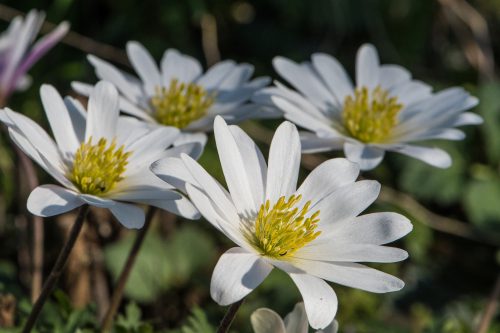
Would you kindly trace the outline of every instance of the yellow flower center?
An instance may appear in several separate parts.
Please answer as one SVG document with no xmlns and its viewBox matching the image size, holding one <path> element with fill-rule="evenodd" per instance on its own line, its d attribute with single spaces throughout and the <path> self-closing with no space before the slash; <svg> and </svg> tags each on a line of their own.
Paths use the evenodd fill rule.
<svg viewBox="0 0 500 333">
<path fill-rule="evenodd" d="M 106 193 L 112 189 L 116 184 L 123 179 L 122 175 L 126 169 L 131 152 L 124 152 L 124 146 L 117 147 L 114 139 L 108 147 L 107 139 L 101 138 L 96 144 L 92 144 L 92 137 L 86 142 L 82 143 L 76 152 L 71 169 L 69 172 L 68 177 L 81 193 L 96 195 L 101 195 Z"/>
<path fill-rule="evenodd" d="M 390 137 L 391 131 L 398 122 L 397 117 L 404 105 L 399 103 L 397 97 L 391 97 L 387 91 L 378 86 L 370 92 L 366 87 L 357 88 L 354 93 L 354 96 L 347 96 L 345 100 L 342 115 L 344 127 L 351 136 L 365 143 L 379 143 L 383 142 Z"/>
<path fill-rule="evenodd" d="M 156 87 L 155 95 L 150 100 L 151 105 L 154 107 L 156 120 L 163 125 L 172 126 L 179 128 L 184 128 L 194 121 L 199 119 L 206 115 L 207 111 L 214 102 L 214 94 L 208 94 L 204 88 L 196 84 L 192 83 L 187 84 L 183 83 L 179 83 L 177 79 L 172 79 L 168 88 L 162 87 Z"/>
<path fill-rule="evenodd" d="M 297 196 L 293 195 L 286 200 L 284 196 L 280 197 L 276 204 L 271 208 L 269 200 L 261 206 L 255 222 L 255 229 L 251 239 L 255 247 L 260 251 L 262 255 L 275 258 L 281 258 L 291 256 L 298 250 L 316 238 L 321 232 L 316 230 L 320 210 L 307 217 L 311 203 L 309 200 L 300 210 L 296 206 L 301 199 L 301 195 Z"/>
</svg>

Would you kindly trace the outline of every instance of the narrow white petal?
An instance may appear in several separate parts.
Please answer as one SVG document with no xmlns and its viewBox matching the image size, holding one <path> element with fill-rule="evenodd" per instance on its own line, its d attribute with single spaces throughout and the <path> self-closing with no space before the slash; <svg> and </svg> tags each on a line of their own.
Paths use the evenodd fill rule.
<svg viewBox="0 0 500 333">
<path fill-rule="evenodd" d="M 379 75 L 379 83 L 382 88 L 389 90 L 393 88 L 401 85 L 411 80 L 411 75 L 409 71 L 402 67 L 398 65 L 394 65 L 381 65 Z"/>
<path fill-rule="evenodd" d="M 216 88 L 222 81 L 236 66 L 235 62 L 231 60 L 226 60 L 216 64 L 207 70 L 205 74 L 197 80 L 197 83 L 202 86 L 209 90 Z"/>
<path fill-rule="evenodd" d="M 318 239 L 323 239 L 340 244 L 347 244 L 352 243 L 381 245 L 393 242 L 409 233 L 413 228 L 411 222 L 407 218 L 400 214 L 387 212 L 378 212 L 355 217 L 338 223 L 334 223 L 324 226 L 322 233 Z"/>
<path fill-rule="evenodd" d="M 341 64 L 333 57 L 327 54 L 320 53 L 312 54 L 312 62 L 316 70 L 323 79 L 330 91 L 336 98 L 338 108 L 342 108 L 346 97 L 352 94 L 354 89 L 350 78 Z"/>
<path fill-rule="evenodd" d="M 316 331 L 316 333 L 338 333 L 338 330 L 339 326 L 337 321 L 335 319 L 331 324 L 326 327 L 325 329 Z"/>
<path fill-rule="evenodd" d="M 181 157 L 187 169 L 191 174 L 191 175 L 196 181 L 197 185 L 207 194 L 210 199 L 214 201 L 217 206 L 225 217 L 227 221 L 234 221 L 239 220 L 236 209 L 229 195 L 215 179 L 211 176 L 195 161 L 184 153 Z"/>
<path fill-rule="evenodd" d="M 277 313 L 270 309 L 264 308 L 260 308 L 253 312 L 250 318 L 252 326 L 254 333 L 291 333 L 286 330 L 282 319 Z"/>
<path fill-rule="evenodd" d="M 377 147 L 372 146 L 368 146 L 360 143 L 346 142 L 344 144 L 344 151 L 346 158 L 353 162 L 358 163 L 361 170 L 369 170 L 373 169 L 380 164 L 383 159 L 385 153 L 384 150 Z"/>
<path fill-rule="evenodd" d="M 89 62 L 93 65 L 97 75 L 101 80 L 105 80 L 115 85 L 118 90 L 128 99 L 134 102 L 134 103 L 138 103 L 142 97 L 143 93 L 142 91 L 141 82 L 135 77 L 131 75 L 120 70 L 109 63 L 97 57 L 92 55 L 88 55 L 87 58 Z"/>
<path fill-rule="evenodd" d="M 179 82 L 190 83 L 196 79 L 202 72 L 202 68 L 199 62 L 193 57 L 181 54 L 180 52 L 174 49 L 167 49 L 164 54 L 161 61 L 161 73 L 164 87 L 168 87 L 170 84 L 172 79 L 177 79 Z"/>
<path fill-rule="evenodd" d="M 294 193 L 296 189 L 301 156 L 299 135 L 295 126 L 289 122 L 285 121 L 277 129 L 271 143 L 269 154 L 266 193 L 266 199 L 274 203 L 282 196 L 288 197 Z"/>
<path fill-rule="evenodd" d="M 318 228 L 322 229 L 322 226 L 340 222 L 345 219 L 355 217 L 372 204 L 377 198 L 380 191 L 380 185 L 378 182 L 371 180 L 363 180 L 343 186 L 335 190 L 317 204 L 311 207 L 311 211 L 321 210 L 320 211 Z"/>
<path fill-rule="evenodd" d="M 34 215 L 46 217 L 57 215 L 67 212 L 84 204 L 85 202 L 79 198 L 78 194 L 73 191 L 67 189 L 56 185 L 43 185 L 37 187 L 31 192 L 27 202 L 27 208 Z"/>
<path fill-rule="evenodd" d="M 244 248 L 248 248 L 249 246 L 248 241 L 243 234 L 241 226 L 237 216 L 234 218 L 237 220 L 230 220 L 225 215 L 217 206 L 215 202 L 199 189 L 191 184 L 187 184 L 187 192 L 193 203 L 207 221 L 238 245 Z"/>
<path fill-rule="evenodd" d="M 356 244 L 336 243 L 332 240 L 326 240 L 324 237 L 322 242 L 317 239 L 298 251 L 294 256 L 294 257 L 302 259 L 341 262 L 366 262 L 389 263 L 402 261 L 408 258 L 408 253 L 402 249 L 390 247 L 368 244 Z"/>
<path fill-rule="evenodd" d="M 109 208 L 111 212 L 120 223 L 127 228 L 132 229 L 138 229 L 142 228 L 145 222 L 145 215 L 143 209 L 135 205 L 126 203 L 115 202 L 115 204 Z"/>
<path fill-rule="evenodd" d="M 75 129 L 73 127 L 73 123 L 63 100 L 54 87 L 45 84 L 41 87 L 40 92 L 42 103 L 55 139 L 59 148 L 60 148 L 63 153 L 74 153 L 78 147 L 80 143 L 75 133 Z"/>
<path fill-rule="evenodd" d="M 100 81 L 93 90 L 90 95 L 88 109 L 86 133 L 85 138 L 88 140 L 93 137 L 93 142 L 97 142 L 100 138 L 104 138 L 111 142 L 115 137 L 119 113 L 118 98 L 118 93 L 115 87 L 111 84 L 105 81 Z"/>
<path fill-rule="evenodd" d="M 451 158 L 448 153 L 441 149 L 437 148 L 424 147 L 420 146 L 406 145 L 399 145 L 397 146 L 388 147 L 387 150 L 397 152 L 420 160 L 433 166 L 440 168 L 447 168 L 451 166 L 452 162 Z"/>
<path fill-rule="evenodd" d="M 216 117 L 214 124 L 214 132 L 216 141 L 217 149 L 227 185 L 234 203 L 239 214 L 243 216 L 250 216 L 255 215 L 260 206 L 263 202 L 263 191 L 260 193 L 251 193 L 255 189 L 251 186 L 251 182 L 256 180 L 249 177 L 257 172 L 262 174 L 266 170 L 252 170 L 252 168 L 262 168 L 259 164 L 250 165 L 246 164 L 238 147 L 240 145 L 244 146 L 248 144 L 247 142 L 237 142 L 225 122 L 221 117 Z M 255 197 L 259 197 L 260 194 L 260 200 L 255 202 Z M 255 181 L 262 181 L 262 178 Z"/>
<path fill-rule="evenodd" d="M 358 51 L 356 59 L 356 87 L 365 87 L 371 90 L 375 88 L 379 83 L 379 78 L 380 68 L 379 59 L 377 51 L 373 45 L 369 44 L 363 44 Z"/>
<path fill-rule="evenodd" d="M 285 318 L 286 333 L 308 333 L 308 321 L 306 312 L 305 307 L 303 302 L 298 302 L 294 307 L 293 311 L 288 314 Z"/>
<path fill-rule="evenodd" d="M 228 90 L 233 90 L 241 86 L 250 79 L 252 75 L 254 70 L 252 65 L 248 64 L 238 64 L 221 80 L 216 89 L 221 91 Z"/>
<path fill-rule="evenodd" d="M 200 214 L 197 208 L 193 204 L 190 200 L 183 196 L 179 199 L 173 200 L 156 199 L 152 200 L 137 200 L 137 202 L 154 206 L 159 208 L 170 212 L 174 214 L 188 219 L 195 220 L 200 218 Z"/>
<path fill-rule="evenodd" d="M 68 111 L 73 130 L 77 140 L 79 143 L 85 141 L 86 120 L 87 114 L 85 109 L 81 103 L 76 99 L 69 96 L 64 97 L 64 103 Z"/>
<path fill-rule="evenodd" d="M 127 42 L 126 48 L 127 54 L 132 65 L 143 82 L 144 82 L 146 91 L 150 94 L 154 93 L 154 88 L 161 85 L 161 79 L 159 70 L 154 60 L 148 51 L 144 47 L 143 45 L 138 42 L 134 41 Z"/>
<path fill-rule="evenodd" d="M 334 291 L 326 282 L 321 279 L 311 275 L 298 273 L 288 273 L 298 288 L 303 298 L 306 312 L 310 326 L 315 329 L 322 329 L 329 325 L 333 320 L 337 311 L 338 305 L 337 297 Z"/>
<path fill-rule="evenodd" d="M 294 259 L 294 265 L 308 273 L 322 279 L 350 287 L 372 292 L 377 293 L 383 293 L 397 291 L 404 287 L 404 282 L 397 278 L 391 275 L 363 265 L 355 263 L 348 263 L 316 261 L 299 259 Z"/>
<path fill-rule="evenodd" d="M 220 305 L 225 306 L 237 302 L 250 293 L 254 289 L 261 284 L 271 271 L 273 267 L 260 258 L 258 255 L 248 252 L 240 247 L 235 247 L 225 252 L 220 258 L 214 270 L 211 281 L 210 290 L 212 298 Z"/>
<path fill-rule="evenodd" d="M 304 201 L 311 201 L 311 205 L 313 206 L 336 189 L 345 185 L 354 183 L 359 174 L 359 169 L 358 165 L 342 158 L 336 158 L 324 162 L 314 169 L 307 177 L 297 191 L 297 193 L 302 195 Z"/>
<path fill-rule="evenodd" d="M 192 177 L 190 173 L 186 168 L 183 161 L 179 158 L 173 157 L 168 157 L 157 161 L 152 164 L 151 167 L 152 172 L 162 180 L 180 190 L 186 194 L 186 183 L 196 184 L 196 180 Z"/>
<path fill-rule="evenodd" d="M 336 100 L 315 72 L 314 68 L 308 63 L 298 64 L 284 57 L 275 57 L 273 60 L 273 65 L 276 71 L 294 87 L 307 97 L 310 102 L 320 108 L 327 108 L 328 105 L 338 105 Z"/>
<path fill-rule="evenodd" d="M 344 145 L 344 139 L 340 138 L 326 138 L 320 137 L 315 133 L 308 132 L 304 131 L 299 132 L 300 137 L 302 152 L 308 154 L 324 152 L 334 150 L 342 150 Z"/>
<path fill-rule="evenodd" d="M 485 121 L 483 119 L 480 115 L 470 112 L 465 112 L 461 114 L 460 114 L 455 121 L 451 124 L 450 125 L 451 127 L 467 125 L 476 125 L 481 124 Z"/>
</svg>

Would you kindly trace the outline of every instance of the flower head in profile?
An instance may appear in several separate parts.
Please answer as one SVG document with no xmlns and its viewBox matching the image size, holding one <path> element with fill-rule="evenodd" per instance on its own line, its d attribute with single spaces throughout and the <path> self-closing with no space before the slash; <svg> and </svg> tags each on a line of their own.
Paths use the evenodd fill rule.
<svg viewBox="0 0 500 333">
<path fill-rule="evenodd" d="M 21 17 L 15 17 L 11 22 L 8 28 L 0 37 L 0 100 L 6 100 L 14 90 L 27 88 L 30 82 L 29 78 L 26 75 L 27 71 L 61 39 L 63 38 L 69 29 L 69 24 L 66 22 L 62 22 L 51 32 L 38 41 L 30 48 L 42 25 L 45 17 L 44 13 L 31 10 L 24 19 Z"/>
<path fill-rule="evenodd" d="M 386 151 L 398 152 L 421 160 L 436 167 L 445 168 L 451 166 L 451 157 L 442 149 L 413 145 L 413 142 L 431 139 L 461 140 L 466 136 L 457 126 L 482 123 L 482 118 L 475 114 L 465 111 L 473 107 L 479 102 L 462 88 L 456 87 L 433 93 L 431 87 L 419 81 L 413 79 L 407 70 L 397 65 L 380 65 L 376 49 L 371 45 L 363 45 L 358 52 L 356 62 L 356 84 L 354 85 L 342 66 L 337 60 L 329 55 L 318 53 L 313 55 L 311 61 L 299 64 L 282 57 L 276 57 L 273 62 L 275 70 L 298 91 L 291 90 L 278 82 L 275 87 L 265 89 L 255 96 L 255 101 L 265 104 L 272 104 L 284 113 L 285 118 L 310 131 L 300 134 L 304 152 L 317 152 L 342 149 L 349 160 L 359 163 L 362 170 L 374 169 L 382 160 Z"/>
<path fill-rule="evenodd" d="M 118 94 L 115 88 L 109 83 L 102 81 L 97 84 L 91 93 L 87 113 L 79 102 L 69 97 L 63 100 L 59 94 L 52 86 L 44 85 L 41 89 L 41 98 L 55 141 L 37 124 L 30 119 L 7 108 L 0 111 L 0 120 L 8 126 L 10 136 L 21 149 L 62 185 L 43 185 L 34 189 L 28 199 L 28 210 L 38 216 L 51 216 L 63 213 L 84 204 L 88 204 L 109 209 L 121 224 L 129 228 L 140 228 L 144 223 L 145 218 L 143 209 L 136 204 L 152 205 L 189 218 L 197 218 L 199 213 L 189 200 L 178 192 L 171 186 L 158 179 L 149 169 L 151 163 L 158 159 L 193 152 L 195 144 L 187 144 L 167 149 L 179 135 L 179 130 L 169 127 L 162 127 L 151 131 L 142 125 L 140 121 L 127 117 L 119 117 Z"/>
<path fill-rule="evenodd" d="M 132 41 L 127 44 L 126 50 L 128 57 L 139 78 L 123 72 L 107 62 L 91 55 L 88 58 L 95 70 L 97 76 L 116 85 L 120 93 L 120 107 L 122 111 L 145 121 L 156 124 L 176 127 L 182 130 L 185 136 L 192 136 L 205 143 L 206 137 L 204 131 L 211 130 L 215 115 L 221 115 L 229 122 L 236 122 L 265 112 L 259 112 L 262 107 L 248 102 L 253 93 L 270 83 L 267 76 L 250 80 L 254 70 L 251 64 L 238 64 L 230 60 L 223 61 L 216 64 L 204 73 L 199 62 L 192 57 L 182 54 L 174 49 L 166 50 L 161 60 L 159 68 L 150 54 L 140 43 Z M 90 91 L 88 85 L 80 83 L 73 83 L 73 88 L 80 93 L 87 95 Z"/>
<path fill-rule="evenodd" d="M 367 180 L 357 181 L 359 166 L 343 158 L 326 161 L 311 172 L 297 190 L 297 184 L 301 154 L 301 146 L 297 129 L 291 122 L 284 122 L 277 130 L 271 143 L 268 164 L 255 143 L 236 125 L 228 126 L 222 118 L 216 117 L 214 127 L 215 139 L 228 191 L 213 178 L 195 161 L 187 155 L 181 155 L 184 165 L 184 173 L 177 173 L 177 177 L 184 177 L 188 194 L 194 204 L 208 221 L 238 245 L 222 255 L 215 268 L 211 282 L 211 297 L 222 306 L 239 301 L 262 283 L 275 266 L 288 274 L 297 286 L 302 296 L 310 325 L 317 329 L 326 327 L 333 321 L 337 308 L 337 296 L 325 280 L 368 291 L 381 293 L 399 290 L 404 286 L 402 280 L 357 262 L 396 262 L 407 258 L 407 253 L 401 249 L 383 246 L 407 234 L 412 228 L 411 223 L 403 216 L 393 213 L 377 213 L 357 216 L 377 198 L 380 188 L 379 183 Z M 153 165 L 153 171 L 161 177 L 167 177 L 161 161 Z"/>
<path fill-rule="evenodd" d="M 251 316 L 251 322 L 254 333 L 309 333 L 307 315 L 305 311 L 304 303 L 301 302 L 296 304 L 292 312 L 287 315 L 284 320 L 273 310 L 266 308 L 260 308 L 253 312 Z M 316 331 L 316 333 L 337 333 L 338 329 L 338 323 L 334 321 L 323 330 Z"/>
</svg>

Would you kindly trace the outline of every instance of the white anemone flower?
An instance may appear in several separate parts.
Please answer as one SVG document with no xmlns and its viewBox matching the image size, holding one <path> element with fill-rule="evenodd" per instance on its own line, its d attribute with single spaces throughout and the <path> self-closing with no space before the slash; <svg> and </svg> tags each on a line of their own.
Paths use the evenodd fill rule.
<svg viewBox="0 0 500 333">
<path fill-rule="evenodd" d="M 6 108 L 0 111 L 0 120 L 8 126 L 10 136 L 21 149 L 62 185 L 42 185 L 34 189 L 29 196 L 27 204 L 28 210 L 33 214 L 44 217 L 58 215 L 85 204 L 109 209 L 119 222 L 128 228 L 141 228 L 145 220 L 144 210 L 138 204 L 152 205 L 189 218 L 199 218 L 199 213 L 189 200 L 169 185 L 157 178 L 149 169 L 150 164 L 160 158 L 192 152 L 194 144 L 188 144 L 167 150 L 180 133 L 176 128 L 164 127 L 151 131 L 143 127 L 137 119 L 126 117 L 119 117 L 118 94 L 114 86 L 106 82 L 99 82 L 91 92 L 87 113 L 79 102 L 69 97 L 63 100 L 57 91 L 51 85 L 43 85 L 40 92 L 42 101 L 55 141 L 35 122 L 23 115 Z"/>
<path fill-rule="evenodd" d="M 59 41 L 65 36 L 69 29 L 69 24 L 65 22 L 60 23 L 53 31 L 42 38 L 38 41 L 28 50 L 38 33 L 43 23 L 45 16 L 44 12 L 39 12 L 35 10 L 31 10 L 24 19 L 19 16 L 14 18 L 11 22 L 8 28 L 0 37 L 0 100 L 5 100 L 15 90 L 21 90 L 26 89 L 29 85 L 30 79 L 26 74 L 29 69 Z"/>
<path fill-rule="evenodd" d="M 375 181 L 364 180 L 355 182 L 359 172 L 358 165 L 343 158 L 328 160 L 311 172 L 297 190 L 297 184 L 301 155 L 301 146 L 298 132 L 295 126 L 289 122 L 285 122 L 277 129 L 270 147 L 268 165 L 254 142 L 237 125 L 228 126 L 222 118 L 217 117 L 213 126 L 219 156 L 229 193 L 195 161 L 187 155 L 181 155 L 183 163 L 174 170 L 171 164 L 156 162 L 151 169 L 159 176 L 165 179 L 175 177 L 184 179 L 189 196 L 202 215 L 220 231 L 238 245 L 223 254 L 215 267 L 211 282 L 211 296 L 219 305 L 228 305 L 240 300 L 261 284 L 274 267 L 284 270 L 297 286 L 302 296 L 310 325 L 318 330 L 331 324 L 337 310 L 337 298 L 335 292 L 324 280 L 377 293 L 383 293 L 399 290 L 405 285 L 400 279 L 356 262 L 397 262 L 407 258 L 407 252 L 397 248 L 382 246 L 402 237 L 412 229 L 411 223 L 401 215 L 393 213 L 376 213 L 359 216 L 378 196 L 381 185 Z"/>
<path fill-rule="evenodd" d="M 309 333 L 307 315 L 305 311 L 304 303 L 301 302 L 296 304 L 292 312 L 287 315 L 284 320 L 273 310 L 266 308 L 260 308 L 253 312 L 251 316 L 251 322 L 254 333 Z M 324 329 L 316 331 L 315 333 L 338 333 L 338 323 L 334 321 Z"/>
<path fill-rule="evenodd" d="M 444 168 L 451 166 L 451 157 L 442 149 L 414 145 L 410 143 L 431 139 L 461 140 L 465 137 L 465 133 L 453 127 L 465 125 L 482 123 L 482 118 L 474 113 L 464 111 L 473 107 L 479 102 L 462 88 L 455 87 L 434 93 L 429 85 L 413 79 L 407 70 L 397 65 L 381 65 L 376 49 L 371 45 L 363 45 L 358 51 L 356 61 L 356 84 L 354 85 L 341 64 L 330 55 L 319 53 L 313 54 L 311 61 L 299 64 L 282 57 L 276 57 L 273 61 L 274 68 L 297 92 L 277 82 L 275 87 L 265 89 L 255 96 L 254 101 L 266 104 L 272 104 L 284 113 L 285 118 L 310 132 L 301 133 L 301 139 L 304 152 L 309 153 L 343 149 L 346 157 L 350 160 L 359 163 L 362 170 L 374 169 L 382 160 L 386 151 L 398 152 L 421 160 L 435 167 Z"/>
<path fill-rule="evenodd" d="M 269 78 L 262 77 L 251 80 L 254 69 L 249 63 L 238 64 L 231 60 L 219 62 L 204 73 L 201 65 L 195 58 L 185 55 L 174 49 L 166 50 L 161 60 L 159 68 L 150 54 L 141 44 L 135 41 L 129 41 L 126 46 L 127 55 L 139 78 L 122 71 L 107 62 L 92 55 L 88 55 L 88 60 L 94 67 L 97 77 L 114 83 L 120 93 L 120 107 L 122 111 L 150 123 L 176 127 L 182 130 L 182 138 L 190 140 L 196 139 L 205 144 L 206 136 L 203 132 L 211 130 L 215 116 L 220 115 L 229 122 L 237 122 L 248 118 L 266 114 L 264 106 L 249 103 L 250 98 L 256 91 L 269 84 Z M 72 86 L 79 93 L 88 95 L 90 91 L 89 86 L 75 81 Z"/>
</svg>

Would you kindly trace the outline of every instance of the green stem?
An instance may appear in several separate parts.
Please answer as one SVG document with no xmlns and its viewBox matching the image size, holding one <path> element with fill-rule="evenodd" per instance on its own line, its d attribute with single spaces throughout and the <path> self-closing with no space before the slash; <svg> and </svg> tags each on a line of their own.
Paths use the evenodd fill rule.
<svg viewBox="0 0 500 333">
<path fill-rule="evenodd" d="M 217 330 L 217 333 L 226 333 L 230 327 L 235 317 L 238 310 L 244 301 L 244 299 L 232 304 L 228 309 L 219 326 Z"/>
</svg>

